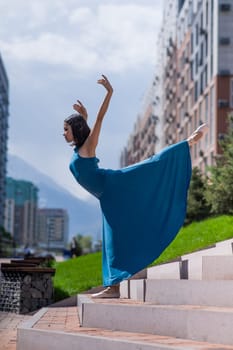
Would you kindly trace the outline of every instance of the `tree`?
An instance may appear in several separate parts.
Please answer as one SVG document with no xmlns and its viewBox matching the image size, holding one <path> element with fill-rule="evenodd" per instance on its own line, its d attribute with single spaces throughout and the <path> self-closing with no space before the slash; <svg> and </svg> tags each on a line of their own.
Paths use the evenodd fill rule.
<svg viewBox="0 0 233 350">
<path fill-rule="evenodd" d="M 207 202 L 206 197 L 205 199 L 206 181 L 206 177 L 203 176 L 199 168 L 195 167 L 194 167 L 192 172 L 192 176 L 190 184 L 188 198 L 187 213 L 186 217 L 185 224 L 189 224 L 190 222 L 195 221 L 201 220 L 209 216 L 210 212 L 210 206 Z"/>
<path fill-rule="evenodd" d="M 80 244 L 80 243 L 76 237 L 73 237 L 71 242 L 70 245 L 70 249 L 71 257 L 76 257 L 81 256 L 83 252 L 82 253 L 82 248 Z"/>
<path fill-rule="evenodd" d="M 80 234 L 77 234 L 76 239 L 77 242 L 80 247 L 81 247 L 82 253 L 88 253 L 92 251 L 92 241 L 93 239 L 91 235 L 88 235 L 84 236 Z"/>
<path fill-rule="evenodd" d="M 10 256 L 14 253 L 15 243 L 10 233 L 5 230 L 4 227 L 0 226 L 0 256 L 2 257 L 6 257 Z"/>
<path fill-rule="evenodd" d="M 216 157 L 216 165 L 210 168 L 210 183 L 206 195 L 208 203 L 211 205 L 211 212 L 214 214 L 233 214 L 233 115 L 229 115 L 228 122 L 228 127 L 227 134 L 223 136 L 222 140 L 219 142 L 222 150 L 222 154 Z"/>
<path fill-rule="evenodd" d="M 84 253 L 90 253 L 92 250 L 92 236 L 88 235 L 87 236 L 83 236 L 80 242 L 82 249 Z"/>
</svg>

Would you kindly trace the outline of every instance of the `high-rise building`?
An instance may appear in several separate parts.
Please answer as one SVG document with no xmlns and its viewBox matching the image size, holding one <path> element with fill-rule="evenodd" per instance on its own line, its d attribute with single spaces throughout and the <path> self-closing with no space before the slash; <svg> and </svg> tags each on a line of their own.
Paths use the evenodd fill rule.
<svg viewBox="0 0 233 350">
<path fill-rule="evenodd" d="M 191 150 L 193 165 L 200 167 L 204 172 L 207 165 L 212 165 L 216 156 L 220 153 L 219 141 L 223 136 L 227 128 L 227 117 L 233 108 L 233 68 L 232 64 L 233 46 L 233 34 L 232 30 L 233 16 L 233 5 L 232 1 L 215 0 L 196 0 L 191 1 L 185 0 L 181 5 L 179 9 L 177 27 L 177 63 L 179 76 L 177 82 L 177 99 L 176 122 L 179 126 L 179 131 L 177 135 L 177 140 L 182 140 L 201 123 L 206 122 L 209 124 L 209 131 L 203 140 L 196 145 Z"/>
<path fill-rule="evenodd" d="M 0 54 L 0 227 L 4 225 L 4 210 L 6 194 L 6 174 L 7 152 L 8 128 L 8 120 L 9 112 L 8 114 L 9 96 L 9 87 L 7 75 L 4 66 L 2 59 Z"/>
<path fill-rule="evenodd" d="M 205 122 L 209 123 L 209 131 L 202 140 L 191 148 L 191 153 L 193 166 L 198 166 L 204 173 L 209 165 L 213 165 L 216 157 L 221 153 L 219 142 L 226 132 L 228 116 L 233 110 L 233 67 L 232 63 L 233 51 L 233 34 L 232 30 L 233 16 L 233 1 L 221 0 L 165 0 L 163 22 L 159 36 L 160 40 L 159 51 L 160 66 L 159 75 L 159 90 L 155 93 L 154 98 L 159 97 L 160 103 L 160 110 L 154 114 L 158 116 L 159 124 L 155 131 L 157 137 L 153 139 L 156 144 L 156 151 L 173 143 L 186 139 L 201 123 Z M 138 132 L 140 135 L 140 148 L 143 143 L 141 130 L 138 126 L 133 135 L 134 139 L 138 139 Z M 123 154 L 127 154 L 128 145 Z M 141 154 L 138 148 L 137 155 Z M 144 159 L 139 157 L 136 161 Z"/>
<path fill-rule="evenodd" d="M 5 205 L 5 217 L 4 226 L 5 230 L 11 234 L 16 244 L 26 246 L 26 245 L 35 246 L 37 242 L 36 231 L 37 210 L 38 204 L 38 190 L 36 186 L 32 183 L 28 181 L 20 180 L 16 180 L 7 176 L 6 198 Z"/>
<path fill-rule="evenodd" d="M 49 250 L 61 251 L 65 248 L 68 242 L 68 215 L 65 209 L 51 208 L 39 208 L 38 211 L 37 230 L 38 246 L 46 250 L 51 251 Z"/>
<path fill-rule="evenodd" d="M 130 135 L 128 143 L 121 155 L 121 166 L 128 165 L 147 158 L 154 154 L 162 148 L 166 142 L 171 143 L 174 141 L 174 137 L 171 137 L 171 133 L 168 127 L 169 121 L 175 116 L 171 114 L 172 104 L 174 105 L 176 101 L 171 102 L 170 100 L 175 93 L 176 67 L 176 32 L 177 10 L 177 2 L 173 0 L 168 0 L 164 2 L 163 17 L 163 24 L 159 32 L 157 40 L 157 50 L 155 66 L 155 72 L 150 85 L 146 92 L 140 115 L 137 119 L 132 134 Z"/>
<path fill-rule="evenodd" d="M 161 70 L 161 96 L 160 119 L 160 134 L 159 136 L 160 142 L 157 149 L 159 150 L 166 145 L 170 145 L 176 141 L 176 126 L 174 123 L 176 116 L 176 92 L 177 70 L 177 46 L 176 42 L 177 32 L 177 22 L 178 2 L 173 0 L 166 0 L 164 3 L 164 8 L 162 28 L 159 34 L 160 42 L 161 42 L 159 50 L 160 50 Z"/>
</svg>

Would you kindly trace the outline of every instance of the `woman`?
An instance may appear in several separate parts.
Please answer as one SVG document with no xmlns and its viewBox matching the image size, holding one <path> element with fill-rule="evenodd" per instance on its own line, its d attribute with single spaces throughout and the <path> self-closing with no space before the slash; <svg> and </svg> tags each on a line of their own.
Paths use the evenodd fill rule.
<svg viewBox="0 0 233 350">
<path fill-rule="evenodd" d="M 99 160 L 95 155 L 103 119 L 107 111 L 113 92 L 112 86 L 104 74 L 97 82 L 107 90 L 106 95 L 97 115 L 96 122 L 91 130 L 87 124 L 87 111 L 80 101 L 72 106 L 79 114 L 73 114 L 64 121 L 64 138 L 74 146 L 74 154 L 70 164 L 70 169 L 79 184 L 92 194 L 99 199 L 103 218 L 103 235 L 102 239 L 103 249 L 102 267 L 103 271 L 103 284 L 106 288 L 102 292 L 92 295 L 93 298 L 114 298 L 119 297 L 119 283 L 123 280 L 128 278 L 147 266 L 158 257 L 176 236 L 185 219 L 187 194 L 191 175 L 191 164 L 189 146 L 198 141 L 207 129 L 205 124 L 201 125 L 187 140 L 168 147 L 150 158 L 141 162 L 119 170 L 103 169 L 98 167 Z"/>
</svg>

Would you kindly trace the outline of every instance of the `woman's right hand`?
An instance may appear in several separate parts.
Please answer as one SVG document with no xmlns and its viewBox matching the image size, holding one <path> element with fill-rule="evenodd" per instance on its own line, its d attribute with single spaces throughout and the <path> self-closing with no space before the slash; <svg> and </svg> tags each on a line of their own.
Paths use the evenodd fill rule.
<svg viewBox="0 0 233 350">
<path fill-rule="evenodd" d="M 73 105 L 73 109 L 79 113 L 86 121 L 88 116 L 86 108 L 84 106 L 81 102 L 80 100 L 77 100 L 78 103 Z"/>
<path fill-rule="evenodd" d="M 113 89 L 109 81 L 105 75 L 102 75 L 103 78 L 98 80 L 97 83 L 103 85 L 109 93 L 112 93 L 113 91 Z"/>
</svg>

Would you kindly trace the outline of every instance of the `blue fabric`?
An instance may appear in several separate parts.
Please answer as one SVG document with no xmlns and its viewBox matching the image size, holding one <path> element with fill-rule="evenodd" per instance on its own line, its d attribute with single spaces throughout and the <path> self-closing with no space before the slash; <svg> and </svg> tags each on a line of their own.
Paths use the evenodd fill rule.
<svg viewBox="0 0 233 350">
<path fill-rule="evenodd" d="M 183 224 L 186 214 L 187 195 L 192 171 L 189 146 L 186 140 L 166 148 L 159 153 L 146 160 L 136 164 L 119 170 L 103 169 L 98 167 L 99 158 L 84 158 L 78 155 L 78 150 L 76 149 L 70 164 L 70 169 L 79 184 L 99 199 L 103 217 L 103 235 L 102 239 L 103 245 L 103 285 L 108 286 L 121 282 L 147 266 L 157 258 L 173 240 Z"/>
</svg>

